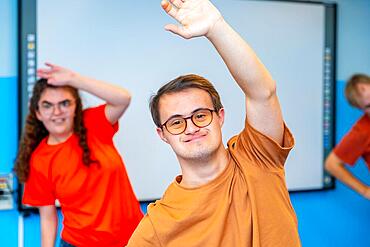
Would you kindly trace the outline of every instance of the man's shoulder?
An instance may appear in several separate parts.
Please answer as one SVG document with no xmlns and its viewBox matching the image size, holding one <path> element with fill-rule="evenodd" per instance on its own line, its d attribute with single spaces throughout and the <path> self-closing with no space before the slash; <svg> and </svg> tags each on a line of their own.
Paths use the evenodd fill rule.
<svg viewBox="0 0 370 247">
<path fill-rule="evenodd" d="M 147 210 L 149 215 L 158 213 L 158 211 L 161 211 L 162 205 L 172 201 L 173 194 L 175 194 L 177 193 L 173 190 L 176 190 L 176 185 L 175 187 L 174 182 L 172 182 L 167 188 L 161 198 L 156 200 L 148 205 Z"/>
<path fill-rule="evenodd" d="M 366 114 L 365 114 L 359 119 L 358 119 L 356 123 L 352 126 L 351 131 L 353 131 L 365 133 L 370 133 L 370 117 Z"/>
<path fill-rule="evenodd" d="M 364 114 L 364 115 L 360 117 L 360 118 L 356 123 L 357 125 L 366 126 L 370 128 L 370 117 L 366 114 Z"/>
</svg>

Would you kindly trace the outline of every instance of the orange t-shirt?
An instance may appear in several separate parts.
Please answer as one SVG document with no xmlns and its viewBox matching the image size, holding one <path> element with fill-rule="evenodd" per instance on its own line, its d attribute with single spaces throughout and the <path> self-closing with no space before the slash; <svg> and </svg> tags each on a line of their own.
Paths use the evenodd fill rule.
<svg viewBox="0 0 370 247">
<path fill-rule="evenodd" d="M 370 117 L 365 114 L 359 119 L 351 129 L 343 138 L 333 151 L 337 155 L 339 159 L 348 164 L 353 166 L 359 157 L 363 157 L 369 169 L 370 169 Z"/>
<path fill-rule="evenodd" d="M 82 163 L 82 150 L 78 144 L 79 138 L 74 134 L 63 143 L 55 145 L 47 145 L 47 137 L 40 143 L 31 156 L 30 165 L 30 174 L 25 186 L 23 198 L 23 203 L 33 206 L 55 205 L 55 198 L 59 200 L 64 218 L 63 222 L 62 239 L 76 246 L 92 247 L 97 246 L 124 246 L 127 242 L 142 217 L 140 206 L 133 192 L 122 160 L 114 146 L 112 138 L 118 129 L 118 123 L 112 126 L 106 118 L 105 113 L 105 105 L 88 109 L 83 112 L 83 119 L 87 132 L 87 140 L 92 159 L 100 161 L 87 167 Z"/>
<path fill-rule="evenodd" d="M 127 246 L 132 247 L 147 247 L 152 246 L 175 247 L 292 247 L 301 246 L 298 231 L 296 215 L 291 204 L 285 181 L 284 163 L 289 152 L 294 144 L 294 139 L 289 130 L 285 127 L 283 147 L 247 124 L 246 127 L 241 134 L 230 139 L 228 143 L 229 163 L 223 172 L 215 180 L 196 188 L 185 188 L 179 183 L 182 176 L 178 176 L 165 192 L 163 198 L 148 206 L 148 211 L 133 234 Z"/>
</svg>

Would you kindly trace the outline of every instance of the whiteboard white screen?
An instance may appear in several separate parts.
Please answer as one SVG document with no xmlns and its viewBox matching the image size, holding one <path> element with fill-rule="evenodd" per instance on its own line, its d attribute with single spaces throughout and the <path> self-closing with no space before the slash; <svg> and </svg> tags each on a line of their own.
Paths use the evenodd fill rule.
<svg viewBox="0 0 370 247">
<path fill-rule="evenodd" d="M 243 94 L 234 82 L 226 67 L 210 43 L 204 38 L 185 40 L 165 31 L 164 25 L 173 21 L 161 10 L 160 1 L 69 0 L 61 1 L 39 0 L 37 10 L 37 58 L 39 67 L 48 61 L 67 67 L 89 76 L 121 85 L 131 91 L 133 97 L 131 105 L 120 121 L 120 129 L 115 138 L 115 143 L 125 162 L 134 189 L 139 200 L 149 200 L 161 197 L 166 188 L 180 172 L 179 166 L 172 149 L 158 138 L 148 107 L 149 97 L 163 84 L 180 75 L 191 73 L 200 74 L 214 83 L 219 92 L 226 111 L 226 120 L 223 130 L 224 143 L 243 128 L 245 114 Z M 295 136 L 296 145 L 286 162 L 287 185 L 291 191 L 323 188 L 323 139 L 322 128 L 323 88 L 324 7 L 318 4 L 260 1 L 217 0 L 213 1 L 227 20 L 255 50 L 276 81 L 285 120 Z M 95 105 L 101 101 L 84 93 L 85 106 Z"/>
</svg>

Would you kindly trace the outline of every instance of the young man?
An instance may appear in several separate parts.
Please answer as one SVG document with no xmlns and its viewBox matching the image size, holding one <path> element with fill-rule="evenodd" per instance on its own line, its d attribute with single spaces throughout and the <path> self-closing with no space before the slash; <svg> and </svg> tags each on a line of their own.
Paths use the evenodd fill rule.
<svg viewBox="0 0 370 247">
<path fill-rule="evenodd" d="M 348 170 L 346 169 L 344 163 L 353 166 L 360 157 L 363 157 L 369 169 L 370 169 L 370 77 L 362 74 L 357 74 L 352 76 L 346 85 L 345 94 L 347 99 L 351 105 L 360 109 L 364 112 L 364 114 L 344 137 L 341 141 L 329 155 L 326 161 L 326 170 L 339 180 L 366 198 L 370 200 L 370 187 L 362 182 L 357 178 Z"/>
<path fill-rule="evenodd" d="M 160 88 L 156 95 L 152 97 L 150 105 L 153 118 L 160 138 L 171 146 L 177 156 L 182 172 L 168 188 L 162 198 L 149 206 L 147 214 L 141 222 L 128 243 L 129 247 L 163 246 L 170 247 L 190 246 L 195 247 L 223 247 L 254 246 L 293 247 L 300 246 L 296 216 L 291 204 L 285 182 L 284 163 L 288 154 L 294 143 L 293 137 L 284 124 L 274 82 L 269 73 L 246 42 L 228 25 L 219 12 L 208 0 L 172 0 L 171 3 L 162 0 L 162 8 L 182 25 L 166 25 L 166 29 L 187 39 L 200 36 L 204 36 L 214 45 L 229 69 L 235 80 L 246 96 L 246 118 L 244 131 L 229 140 L 227 149 L 223 146 L 221 130 L 224 120 L 224 111 L 218 94 L 210 82 L 198 75 L 188 75 L 179 77 Z"/>
</svg>

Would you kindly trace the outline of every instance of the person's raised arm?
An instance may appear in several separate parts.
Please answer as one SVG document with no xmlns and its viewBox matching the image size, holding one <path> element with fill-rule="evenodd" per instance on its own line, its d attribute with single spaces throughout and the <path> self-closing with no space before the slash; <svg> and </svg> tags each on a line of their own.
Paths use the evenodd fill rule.
<svg viewBox="0 0 370 247">
<path fill-rule="evenodd" d="M 39 209 L 40 216 L 41 232 L 41 247 L 54 247 L 56 238 L 58 221 L 57 213 L 56 208 L 54 205 L 50 205 L 46 206 L 40 206 Z"/>
<path fill-rule="evenodd" d="M 370 199 L 370 187 L 364 184 L 349 171 L 345 168 L 345 166 L 344 162 L 340 160 L 338 156 L 333 152 L 331 152 L 327 158 L 325 162 L 325 166 L 326 170 L 336 178 L 358 193 L 362 195 L 364 197 L 368 199 Z"/>
<path fill-rule="evenodd" d="M 283 139 L 283 119 L 278 99 L 276 93 L 276 85 L 270 74 L 258 58 L 250 46 L 228 25 L 214 5 L 209 0 L 171 0 L 170 2 L 163 0 L 161 3 L 163 9 L 172 17 L 180 23 L 180 25 L 169 24 L 165 26 L 165 29 L 183 37 L 189 39 L 194 37 L 205 36 L 214 46 L 224 61 L 233 77 L 245 94 L 246 98 L 246 108 L 247 120 L 252 126 L 281 144 Z"/>
<path fill-rule="evenodd" d="M 116 123 L 126 110 L 130 103 L 131 97 L 130 93 L 126 90 L 120 87 L 109 84 L 105 82 L 86 77 L 68 69 L 55 65 L 49 63 L 45 63 L 49 68 L 38 69 L 38 76 L 47 79 L 49 84 L 57 86 L 63 86 L 68 85 L 87 92 L 92 94 L 106 101 L 107 105 L 105 109 L 105 114 L 109 122 L 113 124 Z"/>
</svg>

